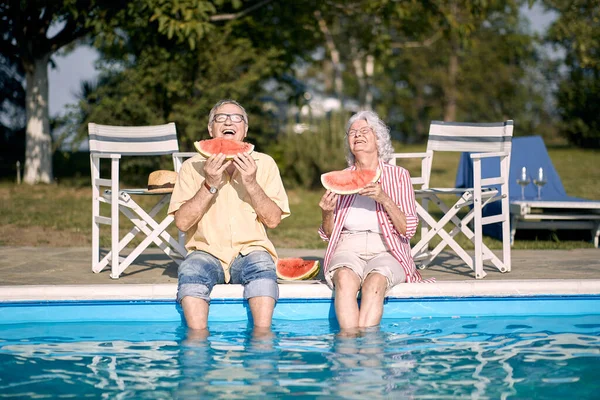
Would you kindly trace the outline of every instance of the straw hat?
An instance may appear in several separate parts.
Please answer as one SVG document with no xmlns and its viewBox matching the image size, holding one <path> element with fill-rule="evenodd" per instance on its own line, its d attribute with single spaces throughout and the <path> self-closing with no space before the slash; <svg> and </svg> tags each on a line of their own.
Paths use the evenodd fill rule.
<svg viewBox="0 0 600 400">
<path fill-rule="evenodd" d="M 148 193 L 172 193 L 177 177 L 177 173 L 173 171 L 163 170 L 158 170 L 150 173 L 148 180 Z"/>
</svg>

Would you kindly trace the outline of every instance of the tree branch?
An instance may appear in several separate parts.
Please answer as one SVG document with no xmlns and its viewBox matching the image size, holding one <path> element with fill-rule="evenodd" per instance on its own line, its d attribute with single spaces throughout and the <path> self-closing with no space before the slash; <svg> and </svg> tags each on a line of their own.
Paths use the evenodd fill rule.
<svg viewBox="0 0 600 400">
<path fill-rule="evenodd" d="M 442 37 L 442 33 L 443 32 L 439 31 L 433 35 L 429 38 L 421 42 L 413 42 L 397 43 L 393 43 L 389 46 L 392 48 L 407 48 L 428 47 L 430 46 Z"/>
<path fill-rule="evenodd" d="M 245 10 L 241 11 L 237 13 L 222 14 L 214 15 L 209 18 L 210 21 L 215 22 L 220 21 L 231 20 L 239 18 L 272 1 L 273 0 L 263 0 L 258 3 L 254 5 L 249 7 Z"/>
<path fill-rule="evenodd" d="M 64 46 L 69 44 L 75 40 L 84 36 L 92 30 L 92 28 L 83 27 L 85 23 L 69 19 L 63 29 L 53 37 L 49 41 L 49 48 L 51 53 L 53 53 Z"/>
<path fill-rule="evenodd" d="M 11 0 L 8 7 L 9 19 L 12 20 L 12 32 L 14 36 L 15 42 L 20 50 L 24 48 L 23 43 L 25 42 L 24 21 L 24 12 L 21 12 L 20 6 L 20 2 L 17 0 Z M 23 57 L 23 55 L 20 56 Z"/>
</svg>

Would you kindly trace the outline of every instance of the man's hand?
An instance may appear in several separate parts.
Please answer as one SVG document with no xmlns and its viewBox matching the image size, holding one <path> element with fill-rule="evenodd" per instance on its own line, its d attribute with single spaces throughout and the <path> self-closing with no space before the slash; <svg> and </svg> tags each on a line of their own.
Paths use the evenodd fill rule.
<svg viewBox="0 0 600 400">
<path fill-rule="evenodd" d="M 381 204 L 386 203 L 384 202 L 390 198 L 382 189 L 380 184 L 376 183 L 368 183 L 362 190 L 357 193 L 370 198 Z"/>
<path fill-rule="evenodd" d="M 217 186 L 221 183 L 222 179 L 223 173 L 228 166 L 231 165 L 231 161 L 225 161 L 225 154 L 212 154 L 207 160 L 204 165 L 205 178 L 206 182 L 209 186 Z"/>
<path fill-rule="evenodd" d="M 329 190 L 327 190 L 320 200 L 319 205 L 323 212 L 329 213 L 329 212 L 334 212 L 337 201 L 338 195 L 334 193 Z"/>
<path fill-rule="evenodd" d="M 251 155 L 244 153 L 238 153 L 233 159 L 234 165 L 241 175 L 242 183 L 247 187 L 252 184 L 256 183 L 256 179 L 257 167 L 255 162 Z"/>
</svg>

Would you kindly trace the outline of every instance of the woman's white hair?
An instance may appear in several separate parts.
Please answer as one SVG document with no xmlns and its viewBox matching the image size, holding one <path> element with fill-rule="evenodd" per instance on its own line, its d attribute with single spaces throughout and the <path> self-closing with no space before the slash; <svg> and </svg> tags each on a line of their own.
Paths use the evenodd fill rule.
<svg viewBox="0 0 600 400">
<path fill-rule="evenodd" d="M 349 166 L 353 166 L 355 162 L 355 157 L 350 150 L 348 139 L 348 132 L 353 123 L 359 120 L 365 120 L 372 129 L 375 134 L 377 139 L 378 157 L 381 160 L 388 162 L 392 157 L 394 150 L 391 142 L 390 129 L 379 117 L 374 111 L 359 111 L 348 120 L 345 131 L 347 138 L 345 142 L 347 152 L 346 157 Z"/>
</svg>

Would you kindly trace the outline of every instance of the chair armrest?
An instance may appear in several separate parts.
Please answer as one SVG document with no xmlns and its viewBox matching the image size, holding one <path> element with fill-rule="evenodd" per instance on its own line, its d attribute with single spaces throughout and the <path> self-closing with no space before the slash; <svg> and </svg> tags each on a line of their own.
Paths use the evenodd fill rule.
<svg viewBox="0 0 600 400">
<path fill-rule="evenodd" d="M 420 159 L 421 167 L 419 176 L 411 176 L 411 181 L 412 185 L 420 185 L 424 188 L 428 187 L 429 181 L 429 174 L 433 152 L 431 151 L 425 151 L 427 152 L 403 153 L 393 153 L 390 162 L 393 165 L 397 165 L 396 162 L 397 159 Z"/>
<path fill-rule="evenodd" d="M 103 153 L 90 153 L 93 158 L 106 159 L 119 159 L 121 158 L 121 154 L 117 154 L 113 153 L 109 154 Z"/>
<path fill-rule="evenodd" d="M 392 154 L 392 158 L 406 159 L 415 158 L 424 158 L 428 157 L 431 153 L 424 152 L 421 152 L 417 153 L 394 153 Z"/>
<path fill-rule="evenodd" d="M 182 166 L 183 162 L 184 159 L 193 157 L 200 153 L 194 152 L 173 152 L 172 155 L 174 165 L 174 169 L 178 174 Z"/>
<path fill-rule="evenodd" d="M 494 157 L 499 157 L 508 156 L 510 152 L 493 152 L 489 153 L 474 153 L 470 154 L 470 158 L 473 159 L 480 159 Z"/>
<path fill-rule="evenodd" d="M 196 152 L 174 152 L 176 153 L 172 153 L 173 158 L 174 157 L 181 158 L 190 158 L 198 154 L 200 154 Z"/>
</svg>

